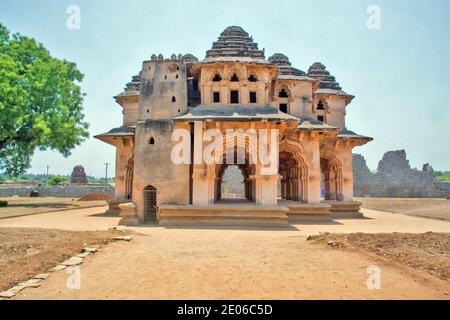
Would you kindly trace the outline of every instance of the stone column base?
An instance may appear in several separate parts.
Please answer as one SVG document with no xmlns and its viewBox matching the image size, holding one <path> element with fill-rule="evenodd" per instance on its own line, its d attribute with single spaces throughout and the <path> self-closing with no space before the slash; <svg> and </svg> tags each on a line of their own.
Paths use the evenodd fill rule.
<svg viewBox="0 0 450 320">
<path fill-rule="evenodd" d="M 120 205 L 119 203 L 120 212 L 120 216 L 123 218 L 119 221 L 119 225 L 134 226 L 136 226 L 140 224 L 140 220 L 137 216 L 136 210 L 136 206 L 132 203 L 121 203 Z"/>
<path fill-rule="evenodd" d="M 104 213 L 113 215 L 116 214 L 120 214 L 121 212 L 120 208 L 119 207 L 120 204 L 127 203 L 129 200 L 111 199 L 106 201 L 108 205 L 108 210 Z"/>
<path fill-rule="evenodd" d="M 357 201 L 325 201 L 325 203 L 327 203 L 331 205 L 331 210 L 330 208 L 332 218 L 334 219 L 347 218 L 364 218 L 363 214 L 360 211 L 361 203 Z"/>
</svg>

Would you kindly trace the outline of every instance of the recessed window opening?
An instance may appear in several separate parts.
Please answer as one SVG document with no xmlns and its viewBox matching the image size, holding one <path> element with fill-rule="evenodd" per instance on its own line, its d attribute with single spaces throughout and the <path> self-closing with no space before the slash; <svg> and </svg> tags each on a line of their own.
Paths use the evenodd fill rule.
<svg viewBox="0 0 450 320">
<path fill-rule="evenodd" d="M 288 105 L 286 104 L 280 104 L 279 107 L 279 109 L 281 112 L 288 113 Z"/>
<path fill-rule="evenodd" d="M 216 103 L 220 103 L 220 92 L 213 92 L 213 102 Z"/>
<path fill-rule="evenodd" d="M 285 89 L 281 89 L 281 91 L 279 93 L 279 97 L 282 98 L 288 98 L 288 95 Z"/>
<path fill-rule="evenodd" d="M 325 120 L 323 115 L 319 115 L 317 118 L 319 121 L 324 122 Z"/>
<path fill-rule="evenodd" d="M 149 140 L 149 144 L 152 145 L 156 144 L 155 143 L 155 140 L 152 136 Z"/>
<path fill-rule="evenodd" d="M 249 82 L 257 82 L 257 81 L 256 77 L 252 74 L 248 79 Z"/>
<path fill-rule="evenodd" d="M 235 90 L 231 90 L 230 93 L 230 103 L 235 104 L 239 103 L 239 91 Z"/>
<path fill-rule="evenodd" d="M 172 96 L 172 102 L 176 102 L 176 97 L 174 96 Z"/>
<path fill-rule="evenodd" d="M 239 79 L 236 74 L 233 74 L 233 75 L 230 79 L 231 82 L 238 82 L 239 80 Z"/>
<path fill-rule="evenodd" d="M 251 92 L 250 91 L 249 96 L 250 103 L 257 103 L 257 96 L 256 92 Z"/>
<path fill-rule="evenodd" d="M 324 110 L 325 109 L 323 104 L 322 101 L 318 101 L 320 102 L 317 104 L 317 110 Z"/>
<path fill-rule="evenodd" d="M 215 76 L 213 78 L 213 82 L 218 82 L 222 81 L 222 79 L 220 75 L 219 74 L 215 74 Z"/>
</svg>

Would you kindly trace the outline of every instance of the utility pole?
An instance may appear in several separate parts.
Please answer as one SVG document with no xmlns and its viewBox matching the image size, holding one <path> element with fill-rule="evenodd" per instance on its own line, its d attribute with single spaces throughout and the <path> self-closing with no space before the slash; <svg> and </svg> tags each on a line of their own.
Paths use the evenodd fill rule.
<svg viewBox="0 0 450 320">
<path fill-rule="evenodd" d="M 105 163 L 106 168 L 105 175 L 105 186 L 107 185 L 108 179 L 108 169 L 109 163 Z"/>
<path fill-rule="evenodd" d="M 49 167 L 47 164 L 46 169 L 46 176 L 48 179 L 49 173 Z"/>
</svg>

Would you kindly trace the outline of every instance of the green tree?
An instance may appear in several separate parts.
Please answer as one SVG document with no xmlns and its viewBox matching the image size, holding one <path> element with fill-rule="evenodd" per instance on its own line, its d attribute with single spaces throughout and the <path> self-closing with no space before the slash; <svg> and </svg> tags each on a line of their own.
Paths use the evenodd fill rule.
<svg viewBox="0 0 450 320">
<path fill-rule="evenodd" d="M 4 170 L 7 174 L 16 176 L 29 168 L 31 159 L 36 148 L 40 150 L 56 150 L 66 157 L 70 155 L 70 151 L 88 137 L 88 124 L 84 121 L 83 106 L 83 96 L 79 84 L 83 78 L 83 74 L 79 71 L 74 63 L 52 57 L 47 49 L 41 44 L 30 38 L 17 34 L 10 35 L 9 31 L 0 22 L 0 169 Z"/>
</svg>

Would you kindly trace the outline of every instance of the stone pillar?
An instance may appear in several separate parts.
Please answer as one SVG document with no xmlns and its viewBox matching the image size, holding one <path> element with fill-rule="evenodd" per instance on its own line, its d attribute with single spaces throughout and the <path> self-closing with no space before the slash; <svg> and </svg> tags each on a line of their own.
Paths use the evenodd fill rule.
<svg viewBox="0 0 450 320">
<path fill-rule="evenodd" d="M 226 84 L 224 84 L 221 88 L 221 105 L 228 104 L 230 100 L 229 101 L 229 96 L 230 94 L 228 88 Z"/>
<path fill-rule="evenodd" d="M 193 205 L 213 205 L 215 197 L 214 195 L 215 189 L 214 183 L 215 185 L 215 176 L 208 175 L 208 168 L 204 165 L 194 165 L 194 169 L 192 177 L 193 181 Z"/>
<path fill-rule="evenodd" d="M 240 103 L 243 104 L 249 104 L 249 91 L 248 86 L 244 85 L 246 86 L 241 86 L 239 94 L 240 94 Z"/>
<path fill-rule="evenodd" d="M 305 144 L 305 161 L 308 167 L 307 195 L 307 199 L 303 199 L 305 203 L 321 203 L 321 180 L 320 157 L 320 147 L 319 136 L 311 133 L 311 138 L 307 144 Z"/>
<path fill-rule="evenodd" d="M 342 199 L 339 200 L 348 201 L 353 201 L 353 181 L 352 158 L 352 149 L 350 145 L 346 144 L 343 148 L 341 152 L 339 152 L 340 158 L 342 165 Z"/>
<path fill-rule="evenodd" d="M 258 204 L 263 205 L 277 205 L 277 194 L 278 174 L 273 175 L 259 176 L 260 190 L 260 198 L 258 202 Z"/>
</svg>

